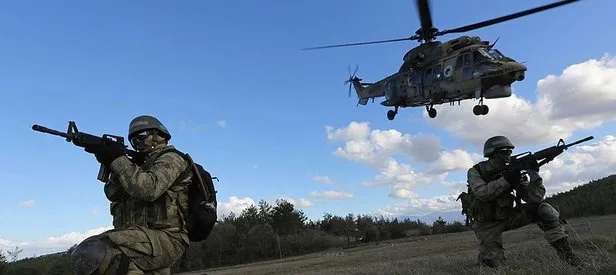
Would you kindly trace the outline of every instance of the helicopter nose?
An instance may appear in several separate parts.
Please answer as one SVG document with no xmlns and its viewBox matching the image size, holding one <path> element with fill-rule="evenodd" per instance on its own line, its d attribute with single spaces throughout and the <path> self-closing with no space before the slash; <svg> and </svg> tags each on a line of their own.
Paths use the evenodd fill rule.
<svg viewBox="0 0 616 275">
<path fill-rule="evenodd" d="M 515 81 L 521 81 L 525 79 L 525 71 L 527 70 L 526 66 L 520 63 L 514 62 L 509 62 L 506 67 L 507 67 L 508 75 Z"/>
</svg>

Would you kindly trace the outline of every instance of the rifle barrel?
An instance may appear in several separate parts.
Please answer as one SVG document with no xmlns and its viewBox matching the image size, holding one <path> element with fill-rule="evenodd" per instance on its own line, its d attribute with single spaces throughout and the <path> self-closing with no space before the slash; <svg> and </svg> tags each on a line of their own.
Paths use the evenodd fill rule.
<svg viewBox="0 0 616 275">
<path fill-rule="evenodd" d="M 589 136 L 583 139 L 581 139 L 572 143 L 567 144 L 566 146 L 569 147 L 573 146 L 580 143 L 588 141 L 594 139 L 594 137 L 593 136 Z"/>
<path fill-rule="evenodd" d="M 54 135 L 59 136 L 66 138 L 68 137 L 67 134 L 56 130 L 50 129 L 46 127 L 39 125 L 36 124 L 32 126 L 32 129 L 35 131 L 46 133 Z"/>
</svg>

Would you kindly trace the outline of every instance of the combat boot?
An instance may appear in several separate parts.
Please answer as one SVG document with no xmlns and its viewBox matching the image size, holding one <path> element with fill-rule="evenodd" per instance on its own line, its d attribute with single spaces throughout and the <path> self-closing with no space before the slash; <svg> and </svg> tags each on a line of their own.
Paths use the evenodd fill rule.
<svg viewBox="0 0 616 275">
<path fill-rule="evenodd" d="M 581 258 L 574 253 L 568 241 L 567 237 L 565 237 L 558 240 L 551 243 L 551 244 L 555 249 L 560 259 L 566 262 L 570 265 L 574 267 L 578 267 L 582 265 L 582 261 Z"/>
</svg>

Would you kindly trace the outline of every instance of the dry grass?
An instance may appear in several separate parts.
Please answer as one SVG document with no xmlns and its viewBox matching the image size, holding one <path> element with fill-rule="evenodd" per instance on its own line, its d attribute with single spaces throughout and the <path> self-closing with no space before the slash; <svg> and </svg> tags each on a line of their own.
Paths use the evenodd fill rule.
<svg viewBox="0 0 616 275">
<path fill-rule="evenodd" d="M 496 270 L 488 268 L 481 268 L 476 265 L 477 243 L 473 232 L 467 232 L 402 239 L 346 249 L 338 249 L 278 260 L 212 269 L 199 272 L 181 273 L 186 275 L 209 274 L 334 274 L 616 274 L 616 215 L 570 220 L 567 226 L 570 241 L 576 252 L 585 259 L 586 267 L 576 270 L 561 262 L 553 249 L 543 238 L 542 233 L 534 224 L 502 234 L 507 258 L 507 265 Z"/>
</svg>

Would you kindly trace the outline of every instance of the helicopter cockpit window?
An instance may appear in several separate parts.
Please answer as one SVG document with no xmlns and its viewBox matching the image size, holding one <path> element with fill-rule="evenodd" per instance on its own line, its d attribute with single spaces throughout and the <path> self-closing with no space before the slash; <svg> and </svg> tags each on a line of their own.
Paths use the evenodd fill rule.
<svg viewBox="0 0 616 275">
<path fill-rule="evenodd" d="M 483 48 L 478 48 L 475 54 L 480 55 L 485 59 L 489 59 L 492 60 L 496 58 L 494 57 L 498 58 L 497 56 L 491 55 L 492 54 L 485 49 Z M 480 58 L 482 57 L 476 56 L 476 58 Z"/>
<path fill-rule="evenodd" d="M 501 53 L 501 52 L 496 49 L 491 49 L 489 52 L 490 55 L 498 59 L 501 59 L 506 57 Z"/>
<path fill-rule="evenodd" d="M 473 59 L 475 64 L 478 63 L 489 60 L 493 60 L 494 58 L 487 52 L 483 49 L 477 49 L 477 50 L 473 52 Z"/>
</svg>

